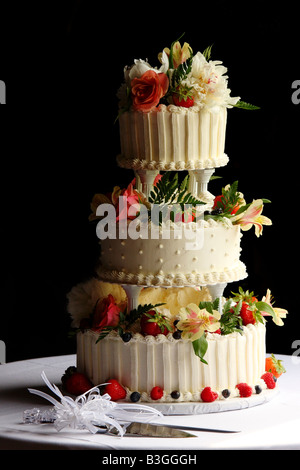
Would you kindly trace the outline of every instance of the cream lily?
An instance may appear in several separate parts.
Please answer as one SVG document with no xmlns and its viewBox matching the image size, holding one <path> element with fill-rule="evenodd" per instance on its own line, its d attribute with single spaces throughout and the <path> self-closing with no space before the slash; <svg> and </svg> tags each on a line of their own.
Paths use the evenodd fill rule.
<svg viewBox="0 0 300 470">
<path fill-rule="evenodd" d="M 266 303 L 272 307 L 274 313 L 273 318 L 274 323 L 278 326 L 282 326 L 285 324 L 282 320 L 283 317 L 285 319 L 288 312 L 287 310 L 280 308 L 274 308 L 272 305 L 272 299 L 271 292 L 268 288 L 266 296 L 261 300 Z M 269 316 L 270 314 L 262 311 L 261 314 L 264 316 Z"/>
<path fill-rule="evenodd" d="M 247 231 L 251 229 L 254 224 L 255 226 L 255 233 L 257 237 L 261 236 L 263 229 L 263 225 L 272 225 L 272 221 L 268 218 L 262 215 L 263 207 L 264 207 L 262 198 L 254 201 L 252 203 L 245 211 L 238 215 L 234 216 L 231 220 L 233 224 L 239 224 L 242 230 Z"/>
<path fill-rule="evenodd" d="M 195 304 L 190 304 L 186 307 L 180 309 L 179 314 L 179 323 L 177 324 L 177 328 L 182 331 L 182 338 L 192 340 L 190 341 L 195 341 L 203 336 L 204 332 L 207 331 L 212 333 L 220 329 L 220 325 L 219 321 L 221 317 L 220 312 L 213 310 L 212 314 L 205 309 L 201 309 Z"/>
</svg>

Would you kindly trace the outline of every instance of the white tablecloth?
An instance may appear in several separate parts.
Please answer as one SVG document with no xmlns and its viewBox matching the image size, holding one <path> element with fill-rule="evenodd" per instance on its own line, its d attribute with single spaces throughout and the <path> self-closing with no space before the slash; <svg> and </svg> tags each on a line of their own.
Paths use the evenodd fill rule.
<svg viewBox="0 0 300 470">
<path fill-rule="evenodd" d="M 23 411 L 35 407 L 49 409 L 50 403 L 29 393 L 27 388 L 45 389 L 41 376 L 43 369 L 51 382 L 59 385 L 61 377 L 68 366 L 76 364 L 76 357 L 72 355 L 28 360 L 0 365 L 0 449 L 101 449 L 109 451 L 127 451 L 136 450 L 153 451 L 166 450 L 174 454 L 179 451 L 216 449 L 221 450 L 235 449 L 240 450 L 276 449 L 281 450 L 300 449 L 300 358 L 293 356 L 277 356 L 284 361 L 287 372 L 279 380 L 280 393 L 269 402 L 265 404 L 241 410 L 188 416 L 168 416 L 164 418 L 166 423 L 221 429 L 234 429 L 242 431 L 237 434 L 222 434 L 198 432 L 196 438 L 169 438 L 121 437 L 105 435 L 94 435 L 84 430 L 64 429 L 58 433 L 52 424 L 37 425 L 33 424 L 23 424 Z"/>
</svg>

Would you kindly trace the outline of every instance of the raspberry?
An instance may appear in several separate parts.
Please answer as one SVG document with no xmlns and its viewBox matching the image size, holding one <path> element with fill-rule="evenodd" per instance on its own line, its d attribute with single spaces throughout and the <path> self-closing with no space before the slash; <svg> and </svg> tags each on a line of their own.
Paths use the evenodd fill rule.
<svg viewBox="0 0 300 470">
<path fill-rule="evenodd" d="M 155 386 L 151 391 L 150 395 L 153 401 L 154 400 L 158 400 L 162 398 L 163 396 L 163 389 L 161 387 L 157 386 Z"/>
<path fill-rule="evenodd" d="M 203 402 L 213 402 L 218 399 L 218 395 L 217 393 L 212 391 L 210 387 L 205 387 L 207 388 L 204 388 L 201 394 L 201 398 Z"/>
<path fill-rule="evenodd" d="M 261 376 L 261 380 L 262 378 L 266 384 L 268 389 L 274 389 L 276 387 L 276 383 L 274 379 L 273 374 L 269 372 L 267 372 Z"/>
<path fill-rule="evenodd" d="M 252 389 L 248 384 L 244 383 L 241 383 L 236 386 L 237 390 L 238 389 L 240 393 L 240 397 L 244 398 L 252 396 Z"/>
</svg>

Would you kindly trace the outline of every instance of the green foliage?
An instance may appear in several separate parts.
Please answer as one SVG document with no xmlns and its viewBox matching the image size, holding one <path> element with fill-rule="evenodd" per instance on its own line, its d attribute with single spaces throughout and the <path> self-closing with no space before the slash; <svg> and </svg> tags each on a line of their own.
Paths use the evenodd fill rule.
<svg viewBox="0 0 300 470">
<path fill-rule="evenodd" d="M 234 105 L 231 105 L 234 107 L 247 110 L 257 110 L 262 109 L 259 107 L 246 102 L 240 100 L 239 102 Z"/>
<path fill-rule="evenodd" d="M 130 311 L 127 317 L 126 323 L 126 327 L 128 328 L 132 325 L 145 314 L 151 310 L 153 310 L 158 307 L 159 307 L 166 304 L 163 303 L 159 303 L 159 304 L 152 305 L 152 304 L 139 305 L 137 308 Z"/>
<path fill-rule="evenodd" d="M 174 69 L 172 76 L 172 83 L 171 92 L 176 92 L 176 88 L 188 75 L 191 72 L 192 68 L 193 58 L 192 51 L 193 50 L 189 49 L 191 56 L 183 63 L 178 66 L 178 68 Z"/>
<path fill-rule="evenodd" d="M 236 332 L 242 334 L 242 319 L 240 315 L 242 304 L 241 299 L 235 306 L 232 302 L 232 299 L 230 299 L 223 305 L 223 312 L 220 320 L 221 328 L 222 335 L 227 335 L 231 333 Z"/>
<path fill-rule="evenodd" d="M 200 302 L 199 307 L 201 309 L 205 309 L 211 314 L 213 314 L 213 310 L 219 310 L 220 299 L 218 298 L 213 302 L 204 301 Z"/>
<path fill-rule="evenodd" d="M 208 347 L 208 343 L 206 339 L 206 334 L 204 333 L 200 338 L 194 341 L 193 342 L 193 348 L 196 356 L 197 356 L 200 358 L 201 362 L 207 365 L 208 365 L 207 361 L 205 361 L 204 357 L 207 351 Z"/>
<path fill-rule="evenodd" d="M 208 47 L 204 50 L 203 55 L 207 61 L 209 61 L 211 57 L 211 54 L 213 45 L 212 45 Z"/>
<path fill-rule="evenodd" d="M 189 175 L 186 176 L 180 184 L 178 174 L 177 172 L 171 179 L 171 172 L 166 172 L 158 183 L 154 187 L 150 194 L 149 199 L 150 204 L 160 205 L 161 209 L 162 215 L 166 215 L 168 211 L 168 206 L 172 206 L 172 204 L 176 204 L 180 206 L 181 210 L 184 211 L 186 205 L 193 207 L 205 204 L 194 196 L 188 191 Z M 171 213 L 171 218 L 175 215 Z"/>
</svg>

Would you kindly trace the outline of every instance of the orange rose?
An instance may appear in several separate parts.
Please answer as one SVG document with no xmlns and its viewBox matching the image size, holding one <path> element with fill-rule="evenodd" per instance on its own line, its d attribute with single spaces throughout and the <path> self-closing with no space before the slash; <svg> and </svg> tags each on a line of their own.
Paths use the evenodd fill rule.
<svg viewBox="0 0 300 470">
<path fill-rule="evenodd" d="M 152 70 L 149 70 L 143 74 L 140 78 L 134 78 L 131 83 L 132 90 L 131 90 L 133 102 L 133 109 L 142 111 L 143 112 L 147 112 L 158 105 L 161 98 L 167 93 L 169 85 L 169 80 L 166 74 L 162 73 L 157 73 Z"/>
</svg>

